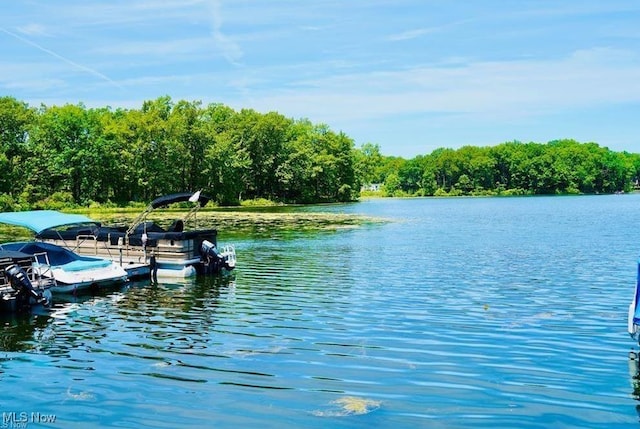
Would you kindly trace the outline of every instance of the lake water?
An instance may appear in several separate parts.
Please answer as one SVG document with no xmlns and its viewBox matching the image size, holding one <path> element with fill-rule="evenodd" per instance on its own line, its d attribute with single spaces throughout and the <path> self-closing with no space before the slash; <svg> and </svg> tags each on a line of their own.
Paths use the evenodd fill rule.
<svg viewBox="0 0 640 429">
<path fill-rule="evenodd" d="M 389 220 L 357 228 L 313 233 L 294 232 L 239 236 L 220 231 L 219 242 L 235 241 L 239 265 L 233 276 L 154 286 L 143 282 L 99 296 L 56 303 L 52 313 L 5 319 L 0 335 L 0 366 L 2 427 L 132 427 L 391 428 L 548 428 L 639 427 L 638 407 L 628 352 L 635 345 L 626 332 L 626 314 L 635 284 L 640 237 L 637 221 L 640 195 L 576 197 L 380 199 L 353 204 L 300 209 L 371 215 Z"/>
</svg>

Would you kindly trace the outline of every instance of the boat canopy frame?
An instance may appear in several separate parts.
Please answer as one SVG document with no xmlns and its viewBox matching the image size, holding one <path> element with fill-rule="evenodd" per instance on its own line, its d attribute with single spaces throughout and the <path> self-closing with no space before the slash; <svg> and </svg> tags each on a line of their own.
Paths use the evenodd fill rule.
<svg viewBox="0 0 640 429">
<path fill-rule="evenodd" d="M 197 212 L 200 208 L 205 206 L 211 199 L 210 197 L 203 194 L 202 195 L 200 190 L 194 193 L 186 192 L 171 194 L 159 197 L 153 200 L 147 207 L 132 223 L 126 232 L 127 237 L 133 234 L 137 227 L 141 224 L 143 224 L 146 233 L 147 218 L 150 213 L 159 208 L 165 207 L 175 203 L 186 202 L 190 202 L 195 203 L 188 213 L 181 220 L 185 225 L 191 218 L 195 218 Z"/>
</svg>

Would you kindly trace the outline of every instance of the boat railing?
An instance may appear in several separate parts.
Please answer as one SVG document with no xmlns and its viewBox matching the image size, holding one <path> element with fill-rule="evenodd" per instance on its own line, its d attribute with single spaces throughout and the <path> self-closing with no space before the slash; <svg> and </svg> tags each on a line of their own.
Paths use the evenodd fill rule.
<svg viewBox="0 0 640 429">
<path fill-rule="evenodd" d="M 53 276 L 46 276 L 39 270 L 34 269 L 34 267 L 29 267 L 26 271 L 30 281 L 34 287 L 45 289 L 52 286 L 56 286 L 57 282 Z"/>
<path fill-rule="evenodd" d="M 56 281 L 52 271 L 52 269 L 47 252 L 39 252 L 33 254 L 33 265 L 27 269 L 27 273 L 31 281 L 34 285 L 36 284 L 41 287 L 56 285 Z"/>
<path fill-rule="evenodd" d="M 140 259 L 144 256 L 140 250 L 135 246 L 129 245 L 128 241 L 123 239 L 125 237 L 119 237 L 117 244 L 113 244 L 111 234 L 108 234 L 106 240 L 100 240 L 97 235 L 89 234 L 76 236 L 76 241 L 75 246 L 72 250 L 77 253 L 99 257 L 106 257 L 112 260 L 124 257 L 131 257 L 135 256 Z"/>
<path fill-rule="evenodd" d="M 94 245 L 93 245 L 96 255 L 98 252 L 98 238 L 96 235 L 90 234 L 80 234 L 76 236 L 76 241 L 75 248 L 71 250 L 75 252 L 77 252 L 79 248 L 80 250 L 81 245 L 87 241 L 93 241 Z"/>
<path fill-rule="evenodd" d="M 236 265 L 236 253 L 235 248 L 234 246 L 229 244 L 230 245 L 224 245 L 222 248 L 221 254 L 229 267 L 235 267 Z"/>
</svg>

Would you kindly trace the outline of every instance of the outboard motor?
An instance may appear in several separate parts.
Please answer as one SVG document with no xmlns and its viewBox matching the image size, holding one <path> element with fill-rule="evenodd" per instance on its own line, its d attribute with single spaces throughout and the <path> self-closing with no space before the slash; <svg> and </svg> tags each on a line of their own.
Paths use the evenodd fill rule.
<svg viewBox="0 0 640 429">
<path fill-rule="evenodd" d="M 20 295 L 26 295 L 26 296 L 34 299 L 37 304 L 41 304 L 47 306 L 49 305 L 49 300 L 47 297 L 35 290 L 24 269 L 18 265 L 14 264 L 9 266 L 4 270 L 9 280 L 11 287 Z"/>
<path fill-rule="evenodd" d="M 201 246 L 200 251 L 204 267 L 204 274 L 208 274 L 217 273 L 224 264 L 224 261 L 217 249 L 215 244 L 207 240 L 203 240 Z"/>
<path fill-rule="evenodd" d="M 222 252 L 218 250 L 215 244 L 207 240 L 203 240 L 200 250 L 204 268 L 204 274 L 219 273 L 223 268 L 229 271 L 234 270 L 236 261 L 235 252 L 235 248 L 232 246 L 224 246 Z"/>
<path fill-rule="evenodd" d="M 218 252 L 215 244 L 207 240 L 203 240 L 201 246 L 201 255 L 204 257 L 208 257 L 216 259 L 219 259 L 220 256 Z"/>
</svg>

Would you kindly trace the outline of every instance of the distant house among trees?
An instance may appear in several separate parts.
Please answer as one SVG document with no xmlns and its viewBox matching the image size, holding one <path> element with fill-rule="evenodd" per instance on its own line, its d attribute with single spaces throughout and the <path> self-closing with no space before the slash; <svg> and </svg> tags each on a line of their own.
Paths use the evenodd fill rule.
<svg viewBox="0 0 640 429">
<path fill-rule="evenodd" d="M 373 183 L 369 184 L 366 184 L 361 187 L 361 192 L 364 191 L 372 191 L 376 192 L 381 190 L 383 185 L 382 183 Z"/>
</svg>

